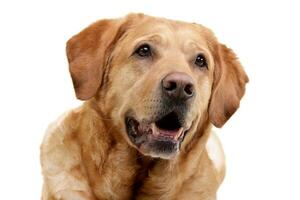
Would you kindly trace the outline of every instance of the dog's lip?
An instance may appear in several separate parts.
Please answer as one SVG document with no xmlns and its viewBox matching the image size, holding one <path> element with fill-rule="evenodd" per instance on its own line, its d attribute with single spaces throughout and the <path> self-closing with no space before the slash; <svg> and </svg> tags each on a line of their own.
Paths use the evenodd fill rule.
<svg viewBox="0 0 300 200">
<path fill-rule="evenodd" d="M 138 122 L 135 118 L 131 117 L 126 117 L 126 120 L 127 132 L 131 138 L 135 138 L 139 136 L 145 135 L 157 140 L 171 140 L 175 142 L 181 142 L 186 134 L 190 128 L 191 127 L 184 127 L 182 126 L 176 129 L 172 130 L 163 129 L 158 127 L 155 122 L 146 122 L 144 121 Z"/>
<path fill-rule="evenodd" d="M 158 127 L 157 126 L 155 123 L 151 123 L 152 131 L 153 136 L 158 138 L 160 137 L 169 138 L 174 140 L 177 141 L 183 133 L 184 128 L 182 127 L 179 128 L 174 130 L 170 130 L 162 129 Z"/>
</svg>

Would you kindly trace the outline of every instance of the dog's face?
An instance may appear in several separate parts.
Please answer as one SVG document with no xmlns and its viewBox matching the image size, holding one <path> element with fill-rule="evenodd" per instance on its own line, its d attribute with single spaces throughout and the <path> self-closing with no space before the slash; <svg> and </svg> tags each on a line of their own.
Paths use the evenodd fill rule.
<svg viewBox="0 0 300 200">
<path fill-rule="evenodd" d="M 209 120 L 219 128 L 223 125 L 239 106 L 239 102 L 244 93 L 245 84 L 248 79 L 232 51 L 217 42 L 211 31 L 204 27 L 199 25 L 150 17 L 144 15 L 132 14 L 123 19 L 99 21 L 72 38 L 68 43 L 67 50 L 71 73 L 77 97 L 84 100 L 94 97 L 103 113 L 112 120 L 113 124 L 120 132 L 127 141 L 145 155 L 169 159 L 175 156 L 179 152 L 181 145 L 186 145 L 192 140 L 197 129 L 204 121 Z"/>
</svg>

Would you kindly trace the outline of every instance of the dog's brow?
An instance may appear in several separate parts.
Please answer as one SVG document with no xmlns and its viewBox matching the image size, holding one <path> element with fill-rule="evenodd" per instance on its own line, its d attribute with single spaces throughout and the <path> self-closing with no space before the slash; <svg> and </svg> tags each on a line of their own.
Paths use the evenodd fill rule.
<svg viewBox="0 0 300 200">
<path fill-rule="evenodd" d="M 209 52 L 205 45 L 194 41 L 192 40 L 188 40 L 190 41 L 185 41 L 183 45 L 183 48 L 184 52 L 191 52 L 191 51 L 199 53 L 209 54 Z"/>
<path fill-rule="evenodd" d="M 186 47 L 189 48 L 194 49 L 200 51 L 205 51 L 205 48 L 203 46 L 205 45 L 201 44 L 197 43 L 199 42 L 191 41 L 187 41 L 185 44 Z"/>
<path fill-rule="evenodd" d="M 148 34 L 150 35 L 145 35 L 142 37 L 141 37 L 139 41 L 141 41 L 145 40 L 150 41 L 154 43 L 162 43 L 163 41 L 163 37 L 159 34 Z"/>
</svg>

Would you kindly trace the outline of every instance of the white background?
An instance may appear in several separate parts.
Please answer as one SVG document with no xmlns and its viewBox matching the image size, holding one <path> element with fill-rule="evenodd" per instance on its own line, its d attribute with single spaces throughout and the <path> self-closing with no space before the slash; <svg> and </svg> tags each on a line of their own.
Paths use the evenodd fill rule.
<svg viewBox="0 0 300 200">
<path fill-rule="evenodd" d="M 296 1 L 214 1 L 210 0 L 200 1 L 127 0 L 85 1 L 23 1 L 1 1 L 0 8 L 0 199 L 24 199 L 28 200 L 39 199 L 42 183 L 39 161 L 39 148 L 46 126 L 64 111 L 81 104 L 75 98 L 69 75 L 65 52 L 65 43 L 71 36 L 99 18 L 120 17 L 130 12 L 141 12 L 152 15 L 200 23 L 209 27 L 215 32 L 220 41 L 228 45 L 237 53 L 250 79 L 245 97 L 242 101 L 240 109 L 222 129 L 218 130 L 227 156 L 227 175 L 218 195 L 220 200 L 300 200 L 300 132 L 299 127 L 300 57 L 300 7 Z"/>
</svg>

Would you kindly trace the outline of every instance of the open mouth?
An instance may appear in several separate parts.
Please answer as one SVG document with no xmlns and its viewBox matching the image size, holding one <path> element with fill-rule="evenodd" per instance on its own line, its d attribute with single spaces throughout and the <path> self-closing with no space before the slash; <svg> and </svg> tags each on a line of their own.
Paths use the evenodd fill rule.
<svg viewBox="0 0 300 200">
<path fill-rule="evenodd" d="M 159 119 L 152 122 L 139 122 L 132 117 L 126 117 L 126 126 L 129 137 L 132 141 L 134 143 L 138 146 L 144 142 L 150 139 L 158 141 L 170 141 L 176 143 L 183 141 L 184 136 L 187 131 L 187 129 L 183 127 L 182 119 L 181 119 L 179 114 L 173 111 Z"/>
</svg>

